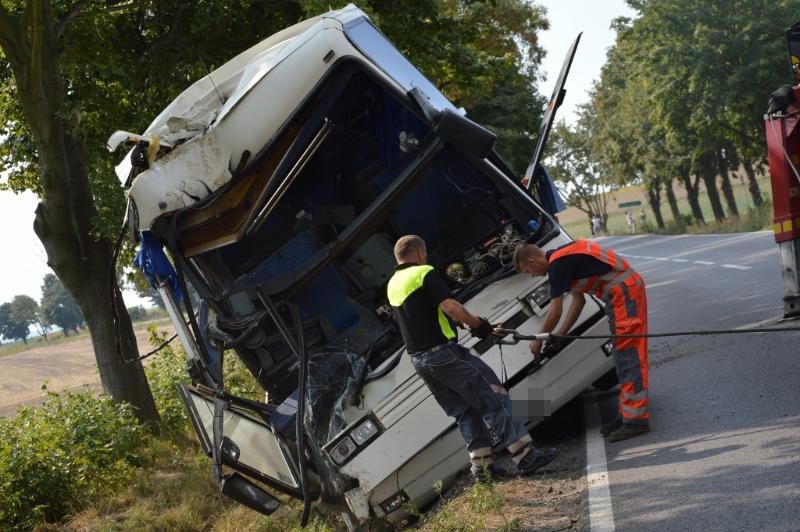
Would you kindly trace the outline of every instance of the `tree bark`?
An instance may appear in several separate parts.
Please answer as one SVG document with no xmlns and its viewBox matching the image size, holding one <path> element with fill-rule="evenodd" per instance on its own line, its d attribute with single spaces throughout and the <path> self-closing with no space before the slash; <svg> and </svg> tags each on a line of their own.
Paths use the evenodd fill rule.
<svg viewBox="0 0 800 532">
<path fill-rule="evenodd" d="M 661 182 L 658 180 L 653 180 L 648 184 L 647 189 L 648 201 L 655 217 L 658 229 L 663 230 L 665 227 L 661 210 L 661 200 L 660 196 Z"/>
<path fill-rule="evenodd" d="M 743 163 L 748 179 L 748 189 L 751 195 L 755 207 L 761 206 L 764 202 L 756 177 L 752 163 L 749 159 L 745 159 Z"/>
<path fill-rule="evenodd" d="M 717 153 L 717 162 L 721 179 L 721 186 L 724 198 L 730 215 L 738 217 L 739 213 L 730 179 L 727 162 L 720 149 Z"/>
<path fill-rule="evenodd" d="M 699 203 L 699 175 L 695 176 L 695 180 L 693 183 L 688 165 L 685 165 L 680 168 L 679 176 L 687 192 L 687 197 L 693 216 L 699 225 L 704 225 L 705 221 L 703 213 Z"/>
<path fill-rule="evenodd" d="M 684 225 L 683 219 L 678 207 L 677 201 L 672 186 L 672 179 L 665 186 L 667 198 L 673 220 L 676 225 L 680 227 Z"/>
<path fill-rule="evenodd" d="M 700 164 L 701 172 L 701 176 L 706 187 L 706 189 L 711 205 L 715 220 L 719 222 L 724 221 L 725 217 L 725 213 L 722 205 L 716 183 L 716 175 L 714 165 L 713 155 L 709 154 L 704 154 L 701 158 Z"/>
<path fill-rule="evenodd" d="M 0 4 L 0 44 L 14 74 L 18 97 L 35 142 L 39 158 L 42 190 L 33 227 L 47 253 L 48 263 L 71 293 L 81 309 L 88 325 L 104 391 L 118 402 L 126 401 L 133 404 L 140 420 L 158 420 L 158 414 L 142 368 L 130 319 L 120 296 L 115 310 L 109 298 L 111 247 L 108 241 L 93 237 L 92 219 L 96 213 L 85 156 L 79 139 L 65 120 L 65 92 L 54 25 L 50 15 L 49 1 L 28 0 L 29 27 L 21 20 L 15 20 Z M 118 312 L 123 357 L 136 361 L 127 365 L 117 353 L 112 320 L 112 312 Z"/>
</svg>

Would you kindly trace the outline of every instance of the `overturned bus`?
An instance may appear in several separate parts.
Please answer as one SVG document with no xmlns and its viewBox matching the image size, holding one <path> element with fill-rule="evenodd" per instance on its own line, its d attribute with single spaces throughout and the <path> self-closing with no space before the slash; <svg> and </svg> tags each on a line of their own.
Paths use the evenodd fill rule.
<svg viewBox="0 0 800 532">
<path fill-rule="evenodd" d="M 128 191 L 127 223 L 141 248 L 137 261 L 162 297 L 187 354 L 193 384 L 179 389 L 223 493 L 267 515 L 280 505 L 270 492 L 280 491 L 310 503 L 317 500 L 338 507 L 351 519 L 383 518 L 392 521 L 406 516 L 407 502 L 420 507 L 433 498 L 435 481 L 447 483 L 468 466 L 468 456 L 454 420 L 446 416 L 407 358 L 387 301 L 386 284 L 394 269 L 393 244 L 403 234 L 418 234 L 428 242 L 429 262 L 440 270 L 458 299 L 473 313 L 528 335 L 538 332 L 549 301 L 549 280 L 517 274 L 509 262 L 515 245 L 531 241 L 549 250 L 570 240 L 538 199 L 549 183 L 537 165 L 572 56 L 567 60 L 544 123 L 526 188 L 494 152 L 494 135 L 465 117 L 375 28 L 363 12 L 352 5 L 292 26 L 247 50 L 185 90 L 140 134 L 118 131 L 109 140 L 109 149 L 133 143 L 116 171 Z M 481 356 L 500 377 L 530 428 L 594 383 L 614 378 L 613 362 L 600 340 L 567 343 L 543 363 L 533 361 L 526 344 L 501 346 L 491 339 L 479 340 L 461 330 L 458 341 Z M 222 355 L 239 357 L 265 392 L 265 401 L 233 396 L 225 390 Z M 604 334 L 608 329 L 601 302 L 589 299 L 572 334 Z M 200 296 L 199 309 L 185 295 L 190 284 Z"/>
</svg>

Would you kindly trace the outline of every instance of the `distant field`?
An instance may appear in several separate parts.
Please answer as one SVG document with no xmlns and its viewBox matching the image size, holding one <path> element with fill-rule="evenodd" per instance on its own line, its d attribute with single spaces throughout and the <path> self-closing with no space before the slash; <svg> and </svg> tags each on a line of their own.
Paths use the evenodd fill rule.
<svg viewBox="0 0 800 532">
<path fill-rule="evenodd" d="M 82 339 L 90 341 L 88 329 L 83 328 L 76 333 L 72 331 L 68 337 L 61 331 L 56 331 L 49 334 L 47 340 L 41 336 L 32 337 L 28 339 L 27 344 L 21 341 L 0 344 L 0 357 L 35 349 L 60 345 L 66 342 L 74 342 Z M 145 329 L 151 322 L 160 325 L 169 321 L 167 317 L 154 317 L 154 318 L 134 323 L 134 328 L 138 329 L 143 327 Z"/>
<path fill-rule="evenodd" d="M 12 415 L 19 404 L 36 404 L 46 395 L 41 386 L 46 385 L 48 390 L 55 391 L 75 389 L 86 384 L 97 386 L 100 381 L 90 336 L 85 331 L 81 334 L 64 338 L 59 332 L 59 338 L 49 342 L 29 342 L 28 349 L 9 353 L 3 352 L 0 358 L 0 417 Z M 152 322 L 161 331 L 171 334 L 175 331 L 167 318 L 150 322 L 142 322 L 135 324 L 134 328 L 140 353 L 146 353 L 150 348 L 147 328 Z"/>
<path fill-rule="evenodd" d="M 624 188 L 614 192 L 608 204 L 608 229 L 610 233 L 619 234 L 629 232 L 625 216 L 626 209 L 620 209 L 616 206 L 620 203 L 638 200 L 642 202 L 642 206 L 631 209 L 636 218 L 637 226 L 640 225 L 639 213 L 640 209 L 644 208 L 649 225 L 655 226 L 655 218 L 644 193 L 640 186 Z M 585 238 L 591 235 L 587 215 L 575 207 L 571 207 L 557 216 L 563 227 L 573 238 Z M 734 194 L 741 215 L 754 206 L 746 183 L 746 179 L 732 179 Z M 673 188 L 681 213 L 691 214 L 684 187 L 675 182 Z M 713 214 L 708 196 L 702 187 L 699 198 L 706 222 L 713 221 Z M 758 181 L 762 195 L 767 199 L 772 197 L 770 182 L 768 176 L 762 176 Z M 666 224 L 673 220 L 665 194 L 662 190 L 662 215 Z M 722 198 L 724 208 L 724 198 Z"/>
</svg>

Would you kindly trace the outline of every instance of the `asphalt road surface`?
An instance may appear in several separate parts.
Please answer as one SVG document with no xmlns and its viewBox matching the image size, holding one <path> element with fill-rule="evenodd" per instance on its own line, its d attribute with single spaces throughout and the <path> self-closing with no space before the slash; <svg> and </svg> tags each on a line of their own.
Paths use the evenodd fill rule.
<svg viewBox="0 0 800 532">
<path fill-rule="evenodd" d="M 606 458 L 615 529 L 629 531 L 680 530 L 800 530 L 800 332 L 764 334 L 650 339 L 650 368 L 651 433 L 623 442 L 606 444 Z M 779 257 L 771 232 L 741 234 L 663 237 L 655 236 L 608 237 L 598 240 L 621 253 L 646 280 L 651 332 L 736 328 L 779 325 L 783 310 Z M 615 393 L 601 396 L 602 421 L 609 421 L 615 412 L 617 399 Z"/>
</svg>

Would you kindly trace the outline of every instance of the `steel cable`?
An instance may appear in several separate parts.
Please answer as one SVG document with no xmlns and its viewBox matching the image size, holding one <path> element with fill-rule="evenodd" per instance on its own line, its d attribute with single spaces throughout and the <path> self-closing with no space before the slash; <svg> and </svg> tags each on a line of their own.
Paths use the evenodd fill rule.
<svg viewBox="0 0 800 532">
<path fill-rule="evenodd" d="M 693 331 L 681 331 L 662 333 L 632 334 L 622 335 L 609 334 L 599 335 L 560 335 L 549 333 L 543 333 L 536 335 L 524 335 L 513 331 L 513 337 L 515 341 L 526 340 L 544 340 L 548 339 L 565 340 L 619 339 L 651 338 L 685 336 L 703 336 L 733 334 L 746 334 L 763 333 L 786 332 L 800 332 L 800 326 L 788 327 L 756 328 L 746 329 L 711 330 Z"/>
</svg>

